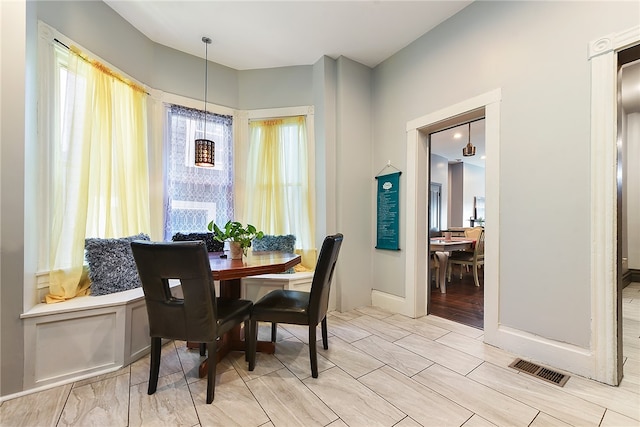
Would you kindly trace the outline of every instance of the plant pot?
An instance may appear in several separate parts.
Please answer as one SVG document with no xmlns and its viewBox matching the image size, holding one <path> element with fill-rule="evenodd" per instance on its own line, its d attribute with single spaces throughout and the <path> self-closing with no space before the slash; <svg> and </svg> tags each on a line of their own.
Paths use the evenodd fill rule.
<svg viewBox="0 0 640 427">
<path fill-rule="evenodd" d="M 235 242 L 231 241 L 230 243 L 229 241 L 230 257 L 232 259 L 242 259 L 244 254 L 244 251 L 240 243 L 241 242 Z"/>
</svg>

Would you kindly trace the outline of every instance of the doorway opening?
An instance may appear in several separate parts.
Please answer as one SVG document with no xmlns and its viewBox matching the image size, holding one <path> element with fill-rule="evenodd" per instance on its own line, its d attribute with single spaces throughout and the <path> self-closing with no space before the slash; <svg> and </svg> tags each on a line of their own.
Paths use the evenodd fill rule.
<svg viewBox="0 0 640 427">
<path fill-rule="evenodd" d="M 500 251 L 500 122 L 501 90 L 498 88 L 407 122 L 406 203 L 404 219 L 406 240 L 404 294 L 404 298 L 394 298 L 372 293 L 373 301 L 384 306 L 392 307 L 398 312 L 414 318 L 426 316 L 430 297 L 426 284 L 430 273 L 429 262 L 429 240 L 427 219 L 428 215 L 429 175 L 429 151 L 428 134 L 458 124 L 485 117 L 486 159 L 486 226 L 484 281 L 484 342 L 494 345 L 499 345 L 501 337 L 499 326 L 498 314 L 500 283 L 499 267 Z"/>
<path fill-rule="evenodd" d="M 431 263 L 439 266 L 428 275 L 427 287 L 429 294 L 428 314 L 437 316 L 480 329 L 484 329 L 484 235 L 485 215 L 485 120 L 484 116 L 471 120 L 462 121 L 442 129 L 436 129 L 428 133 L 429 155 L 429 181 L 428 210 L 429 238 L 444 238 L 454 242 L 468 240 L 474 242 L 467 247 L 451 245 L 451 251 L 438 252 L 435 246 L 430 245 L 430 257 L 437 261 Z"/>
</svg>

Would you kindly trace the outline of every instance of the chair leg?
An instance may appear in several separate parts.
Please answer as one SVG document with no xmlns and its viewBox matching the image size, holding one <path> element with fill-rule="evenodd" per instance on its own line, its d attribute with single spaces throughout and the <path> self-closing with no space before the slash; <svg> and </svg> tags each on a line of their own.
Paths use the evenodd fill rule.
<svg viewBox="0 0 640 427">
<path fill-rule="evenodd" d="M 272 322 L 271 327 L 271 342 L 274 342 L 275 344 L 277 337 L 277 323 L 273 322 Z"/>
<path fill-rule="evenodd" d="M 156 392 L 158 379 L 161 354 L 161 337 L 152 337 L 151 340 L 150 365 L 149 381 L 148 390 L 148 396 Z"/>
<path fill-rule="evenodd" d="M 311 369 L 313 378 L 317 378 L 318 376 L 317 356 L 316 343 L 316 329 L 317 325 L 313 325 L 309 324 L 309 348 Z"/>
<path fill-rule="evenodd" d="M 250 322 L 249 320 L 245 320 L 244 325 L 244 330 L 245 352 L 245 361 L 248 362 L 249 360 L 249 347 L 251 340 L 252 335 L 251 332 L 250 326 Z"/>
<path fill-rule="evenodd" d="M 215 340 L 212 342 L 207 344 L 209 356 L 207 360 L 208 369 L 207 382 L 207 392 L 206 403 L 209 404 L 214 400 L 215 389 L 217 357 L 216 356 L 216 342 Z"/>
<path fill-rule="evenodd" d="M 257 321 L 252 320 L 250 323 L 250 332 L 251 336 L 250 340 L 251 340 L 249 351 L 248 364 L 248 370 L 253 371 L 255 367 L 256 352 L 257 342 Z M 245 340 L 247 340 L 247 334 L 245 334 Z"/>
<path fill-rule="evenodd" d="M 205 356 L 206 352 L 206 343 L 201 343 L 200 342 L 199 347 L 200 356 Z"/>
<path fill-rule="evenodd" d="M 477 264 L 474 264 L 473 269 L 474 278 L 475 286 L 478 287 L 479 287 L 478 271 L 478 267 Z"/>
<path fill-rule="evenodd" d="M 328 348 L 328 341 L 327 320 L 325 315 L 325 317 L 321 323 L 322 333 L 323 347 L 326 351 Z"/>
</svg>

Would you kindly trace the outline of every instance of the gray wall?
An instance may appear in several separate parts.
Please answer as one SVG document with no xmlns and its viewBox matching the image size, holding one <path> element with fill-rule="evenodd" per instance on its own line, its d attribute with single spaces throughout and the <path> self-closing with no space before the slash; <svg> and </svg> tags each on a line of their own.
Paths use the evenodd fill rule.
<svg viewBox="0 0 640 427">
<path fill-rule="evenodd" d="M 328 197 L 335 197 L 337 218 L 335 231 L 343 233 L 345 237 L 340 254 L 340 261 L 338 265 L 337 308 L 343 312 L 357 307 L 371 304 L 371 285 L 372 281 L 371 252 L 374 245 L 371 234 L 372 224 L 371 212 L 375 210 L 375 203 L 372 197 L 375 184 L 374 175 L 371 171 L 371 102 L 371 69 L 345 57 L 339 57 L 337 63 L 337 97 L 336 114 L 337 122 L 335 195 L 329 194 Z"/>
<path fill-rule="evenodd" d="M 590 199 L 590 64 L 587 57 L 588 42 L 638 25 L 639 2 L 475 2 L 455 16 L 416 41 L 376 68 L 373 75 L 374 99 L 374 159 L 392 158 L 401 170 L 406 166 L 406 122 L 498 88 L 502 90 L 500 141 L 500 283 L 499 308 L 500 324 L 558 341 L 589 348 L 591 322 L 589 237 Z M 403 291 L 404 257 L 389 262 L 383 255 L 373 253 L 374 288 L 401 295 Z"/>
<path fill-rule="evenodd" d="M 313 105 L 313 66 L 292 66 L 286 67 L 256 70 L 239 71 L 238 87 L 239 95 L 238 108 L 247 110 L 256 109 L 283 107 L 301 105 Z"/>
<path fill-rule="evenodd" d="M 313 68 L 313 94 L 315 115 L 316 137 L 316 156 L 315 160 L 316 178 L 316 241 L 320 241 L 321 237 L 328 234 L 328 229 L 336 230 L 336 212 L 334 199 L 330 194 L 335 194 L 335 157 L 336 135 L 336 84 L 337 78 L 336 67 L 336 61 L 331 58 L 324 56 L 317 61 Z M 333 169 L 329 169 L 330 164 Z"/>
</svg>

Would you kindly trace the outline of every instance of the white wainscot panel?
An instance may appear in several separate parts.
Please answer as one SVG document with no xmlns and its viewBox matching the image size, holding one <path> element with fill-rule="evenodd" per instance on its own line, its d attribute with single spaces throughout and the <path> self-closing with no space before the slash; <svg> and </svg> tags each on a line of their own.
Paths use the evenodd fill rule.
<svg viewBox="0 0 640 427">
<path fill-rule="evenodd" d="M 118 364 L 116 335 L 116 321 L 117 313 L 111 312 L 98 315 L 79 318 L 44 322 L 35 324 L 36 335 L 35 358 L 35 376 L 36 382 L 45 381 L 58 378 L 72 372 L 80 372 L 95 368 Z"/>
<path fill-rule="evenodd" d="M 119 369 L 148 354 L 150 347 L 149 328 L 145 302 L 141 287 L 109 295 L 77 297 L 65 302 L 53 304 L 39 304 L 21 316 L 24 322 L 25 340 L 24 354 L 25 358 L 25 390 L 67 383 Z M 172 290 L 180 291 L 179 287 Z"/>
</svg>

